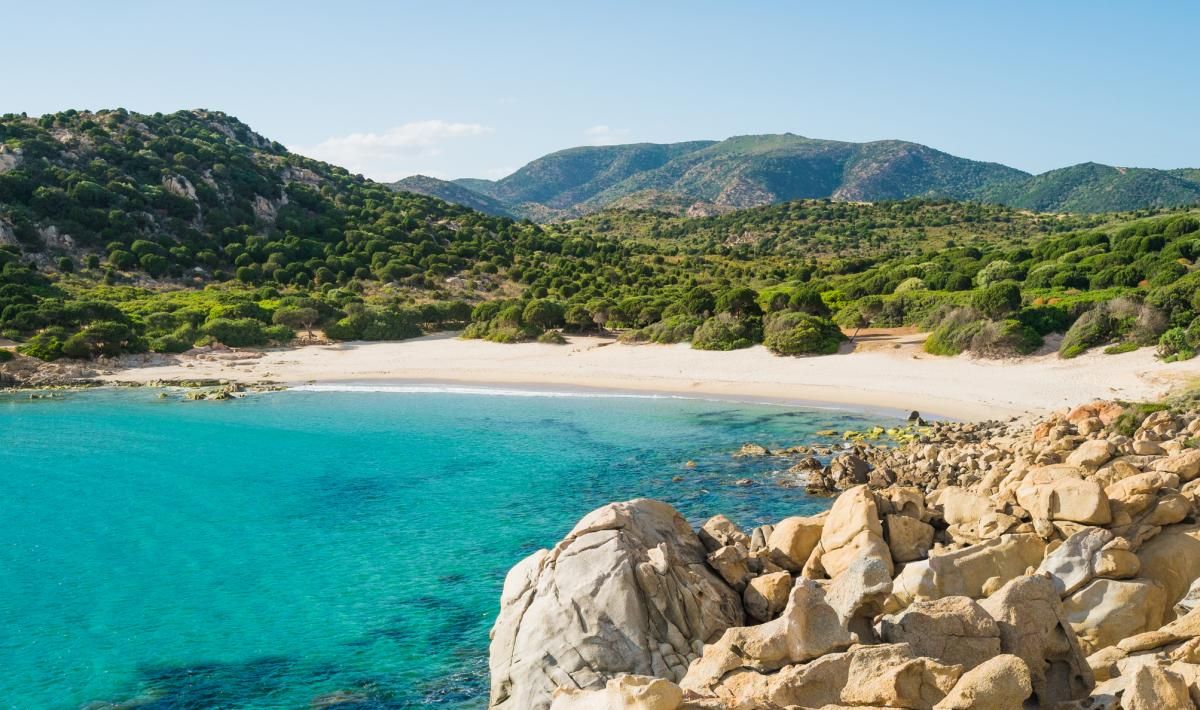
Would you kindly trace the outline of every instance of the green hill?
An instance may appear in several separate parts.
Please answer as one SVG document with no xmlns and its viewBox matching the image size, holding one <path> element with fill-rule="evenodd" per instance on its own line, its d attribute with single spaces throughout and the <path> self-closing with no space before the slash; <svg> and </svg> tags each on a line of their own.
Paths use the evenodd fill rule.
<svg viewBox="0 0 1200 710">
<path fill-rule="evenodd" d="M 723 349 L 760 342 L 787 354 L 830 351 L 841 337 L 828 319 L 852 328 L 866 323 L 936 328 L 937 352 L 1026 353 L 1045 333 L 1067 331 L 1065 355 L 1105 343 L 1124 349 L 1165 339 L 1167 356 L 1185 356 L 1200 346 L 1200 220 L 1194 210 L 1152 208 L 1121 214 L 1051 214 L 949 198 L 859 201 L 864 195 L 974 193 L 993 180 L 1024 182 L 1018 172 L 903 143 L 848 144 L 786 136 L 740 138 L 716 144 L 580 150 L 485 187 L 501 196 L 601 203 L 609 191 L 628 207 L 544 226 L 498 217 L 357 177 L 340 168 L 296 155 L 225 114 L 202 110 L 146 115 L 119 110 L 0 117 L 0 336 L 38 359 L 91 358 L 133 352 L 177 352 L 216 341 L 237 347 L 289 342 L 297 331 L 318 328 L 334 340 L 399 339 L 450 327 L 499 342 L 561 338 L 547 329 L 623 328 L 627 339 L 674 343 L 696 335 L 695 346 Z M 1079 201 L 1098 180 L 1146 180 L 1097 166 L 1045 184 L 1049 201 L 1062 184 Z M 823 192 L 839 170 L 838 199 L 798 199 L 737 210 L 765 191 L 772 199 Z M 564 176 L 558 192 L 536 192 L 538 174 Z M 709 216 L 688 217 L 655 211 L 672 203 L 682 212 L 714 210 Z M 1175 171 L 1170 185 L 1187 184 L 1188 173 Z M 527 200 L 547 213 L 568 211 Z M 447 187 L 424 179 L 409 186 Z M 689 203 L 683 187 L 702 198 Z"/>
<path fill-rule="evenodd" d="M 452 182 L 422 175 L 415 175 L 390 184 L 389 187 L 399 192 L 409 192 L 437 198 L 446 202 L 460 205 L 489 215 L 511 217 L 515 216 L 501 202 L 482 193 Z"/>
<path fill-rule="evenodd" d="M 1084 164 L 1035 176 L 1003 165 L 960 158 L 919 144 L 894 140 L 859 143 L 812 139 L 791 134 L 739 136 L 718 142 L 703 141 L 675 144 L 644 144 L 573 148 L 541 157 L 501 180 L 460 179 L 453 184 L 497 201 L 514 215 L 544 222 L 572 218 L 612 208 L 659 209 L 679 214 L 705 215 L 799 199 L 829 198 L 841 201 L 878 201 L 923 197 L 991 202 L 1040 211 L 1101 212 L 1190 205 L 1200 201 L 1200 170 L 1163 171 Z M 475 197 L 456 194 L 444 186 L 428 193 L 469 206 Z"/>
</svg>

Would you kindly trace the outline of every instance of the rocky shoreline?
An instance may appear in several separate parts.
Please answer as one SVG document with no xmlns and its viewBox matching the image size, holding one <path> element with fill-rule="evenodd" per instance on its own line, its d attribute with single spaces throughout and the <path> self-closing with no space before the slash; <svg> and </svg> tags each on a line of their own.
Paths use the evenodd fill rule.
<svg viewBox="0 0 1200 710">
<path fill-rule="evenodd" d="M 1176 400 L 1169 406 L 1095 402 L 1034 421 L 933 423 L 889 446 L 860 441 L 825 464 L 799 447 L 793 473 L 814 492 L 841 491 L 829 511 L 816 516 L 789 518 L 745 532 L 720 515 L 694 531 L 670 505 L 646 499 L 610 504 L 586 516 L 558 545 L 525 558 L 507 576 L 490 648 L 491 707 L 509 709 L 639 708 L 644 710 L 881 707 L 910 708 L 1193 708 L 1200 702 L 1200 414 L 1192 401 Z"/>
</svg>

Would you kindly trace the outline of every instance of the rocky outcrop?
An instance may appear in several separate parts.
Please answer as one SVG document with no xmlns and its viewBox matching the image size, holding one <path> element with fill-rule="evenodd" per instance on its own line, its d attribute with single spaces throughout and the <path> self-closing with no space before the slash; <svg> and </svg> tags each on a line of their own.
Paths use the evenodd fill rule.
<svg viewBox="0 0 1200 710">
<path fill-rule="evenodd" d="M 554 690 L 561 687 L 599 690 L 620 673 L 679 680 L 706 643 L 715 642 L 727 628 L 743 624 L 742 597 L 708 567 L 704 547 L 683 518 L 666 503 L 641 499 L 606 506 L 586 516 L 554 550 L 536 552 L 512 569 L 505 580 L 500 613 L 493 629 L 490 653 L 491 707 L 522 709 L 549 708 Z"/>
<path fill-rule="evenodd" d="M 808 480 L 845 489 L 824 515 L 791 517 L 744 532 L 722 515 L 707 520 L 696 535 L 668 506 L 640 500 L 607 507 L 589 516 L 559 545 L 523 561 L 509 575 L 492 643 L 493 707 L 576 708 L 648 708 L 664 710 L 886 707 L 1005 710 L 1032 707 L 1115 708 L 1191 708 L 1200 696 L 1200 448 L 1200 411 L 1160 411 L 1143 419 L 1116 403 L 1096 402 L 1031 423 L 937 424 L 920 428 L 897 446 L 853 445 L 824 467 L 814 457 L 833 453 L 814 445 L 749 455 L 800 456 Z"/>
</svg>

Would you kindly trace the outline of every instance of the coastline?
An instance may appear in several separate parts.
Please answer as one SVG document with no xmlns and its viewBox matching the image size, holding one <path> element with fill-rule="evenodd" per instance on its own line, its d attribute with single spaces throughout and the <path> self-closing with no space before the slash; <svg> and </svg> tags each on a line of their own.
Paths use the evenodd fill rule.
<svg viewBox="0 0 1200 710">
<path fill-rule="evenodd" d="M 441 334 L 397 342 L 351 342 L 262 351 L 231 351 L 219 354 L 128 358 L 96 379 L 113 384 L 148 384 L 159 380 L 221 379 L 244 384 L 271 382 L 287 385 L 485 385 L 530 388 L 578 388 L 592 392 L 623 392 L 908 412 L 913 411 L 967 421 L 1040 414 L 1095 399 L 1153 400 L 1200 373 L 1200 362 L 1163 363 L 1155 359 L 1151 348 L 1110 356 L 1097 350 L 1068 361 L 1051 354 L 1004 361 L 929 356 L 920 350 L 921 334 L 904 333 L 897 337 L 867 337 L 853 353 L 803 358 L 776 357 L 760 346 L 729 352 L 694 351 L 687 345 L 627 345 L 596 336 L 572 336 L 567 345 L 490 343 Z"/>
</svg>

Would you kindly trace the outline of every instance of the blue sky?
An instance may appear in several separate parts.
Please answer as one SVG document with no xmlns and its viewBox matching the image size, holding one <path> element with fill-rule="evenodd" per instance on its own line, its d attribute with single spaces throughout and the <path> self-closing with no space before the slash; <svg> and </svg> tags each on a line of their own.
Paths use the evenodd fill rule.
<svg viewBox="0 0 1200 710">
<path fill-rule="evenodd" d="M 224 110 L 289 147 L 383 180 L 420 172 L 441 177 L 498 177 L 547 152 L 586 143 L 662 142 L 780 132 L 855 141 L 894 138 L 913 140 L 965 157 L 997 161 L 1035 172 L 1089 160 L 1118 165 L 1168 168 L 1200 165 L 1200 50 L 1195 49 L 1200 4 L 1185 2 L 737 2 L 452 2 L 222 2 L 20 3 L 3 0 L 6 67 L 0 78 L 0 112 L 44 113 L 70 108 L 122 107 L 146 113 L 196 107 Z"/>
</svg>

